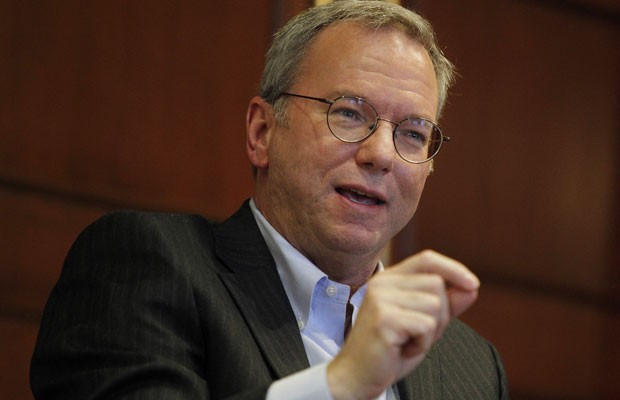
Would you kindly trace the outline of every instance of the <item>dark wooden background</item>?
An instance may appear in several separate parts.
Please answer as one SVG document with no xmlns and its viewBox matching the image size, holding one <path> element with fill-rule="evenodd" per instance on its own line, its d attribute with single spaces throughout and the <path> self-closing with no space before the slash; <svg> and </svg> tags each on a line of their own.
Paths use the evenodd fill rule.
<svg viewBox="0 0 620 400">
<path fill-rule="evenodd" d="M 484 280 L 480 300 L 463 318 L 496 344 L 504 358 L 514 399 L 620 399 L 620 97 L 620 3 L 616 0 L 427 0 L 404 2 L 424 13 L 434 23 L 446 53 L 457 65 L 461 75 L 441 124 L 453 139 L 439 157 L 417 217 L 393 244 L 395 259 L 421 248 L 431 247 L 466 262 Z M 253 1 L 156 1 L 0 0 L 0 398 L 29 400 L 28 367 L 43 306 L 60 270 L 64 256 L 79 230 L 106 211 L 123 208 L 196 212 L 219 220 L 232 213 L 254 189 L 244 148 L 244 119 L 247 102 L 255 92 L 270 33 L 289 16 L 308 6 L 310 1 L 261 0 Z"/>
</svg>

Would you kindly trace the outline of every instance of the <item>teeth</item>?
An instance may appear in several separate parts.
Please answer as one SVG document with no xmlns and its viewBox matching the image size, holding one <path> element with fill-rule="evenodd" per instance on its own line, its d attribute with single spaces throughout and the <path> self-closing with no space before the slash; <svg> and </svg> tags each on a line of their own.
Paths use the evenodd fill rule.
<svg viewBox="0 0 620 400">
<path fill-rule="evenodd" d="M 359 191 L 353 189 L 349 189 L 349 191 L 350 191 L 357 194 L 368 197 L 373 197 L 372 195 Z"/>
<path fill-rule="evenodd" d="M 375 197 L 364 192 L 352 189 L 338 189 L 338 192 L 342 195 L 346 196 L 350 200 L 354 202 L 359 204 L 372 205 L 378 205 L 384 203 Z"/>
</svg>

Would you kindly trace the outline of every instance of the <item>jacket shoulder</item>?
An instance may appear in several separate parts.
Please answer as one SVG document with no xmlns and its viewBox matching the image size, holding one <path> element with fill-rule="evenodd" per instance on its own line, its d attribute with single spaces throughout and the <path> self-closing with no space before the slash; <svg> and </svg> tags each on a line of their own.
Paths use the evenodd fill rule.
<svg viewBox="0 0 620 400">
<path fill-rule="evenodd" d="M 83 273 L 88 269 L 106 270 L 111 268 L 118 271 L 117 266 L 124 265 L 149 266 L 154 267 L 168 264 L 189 266 L 195 263 L 183 261 L 193 261 L 212 257 L 213 237 L 213 229 L 218 224 L 198 215 L 123 210 L 105 214 L 86 227 L 77 237 L 67 255 L 63 274 L 73 271 Z"/>
</svg>

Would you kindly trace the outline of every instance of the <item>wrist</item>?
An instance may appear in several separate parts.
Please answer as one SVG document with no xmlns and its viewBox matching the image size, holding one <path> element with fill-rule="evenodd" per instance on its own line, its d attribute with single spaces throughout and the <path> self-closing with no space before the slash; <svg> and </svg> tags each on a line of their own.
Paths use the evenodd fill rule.
<svg viewBox="0 0 620 400">
<path fill-rule="evenodd" d="M 380 389 L 376 395 L 371 394 L 372 390 L 368 390 L 363 383 L 363 378 L 360 382 L 358 374 L 356 374 L 354 366 L 347 363 L 338 356 L 328 364 L 326 369 L 328 386 L 334 400 L 364 400 L 373 399 L 383 391 Z"/>
</svg>

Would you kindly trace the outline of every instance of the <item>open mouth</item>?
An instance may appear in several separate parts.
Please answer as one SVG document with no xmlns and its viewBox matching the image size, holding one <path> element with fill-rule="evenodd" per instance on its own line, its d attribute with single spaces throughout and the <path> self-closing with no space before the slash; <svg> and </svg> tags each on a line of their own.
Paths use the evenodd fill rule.
<svg viewBox="0 0 620 400">
<path fill-rule="evenodd" d="M 380 205 L 385 204 L 385 201 L 366 193 L 358 191 L 359 190 L 340 188 L 336 188 L 336 191 L 341 195 L 345 197 L 351 201 L 358 204 L 369 205 Z"/>
</svg>

